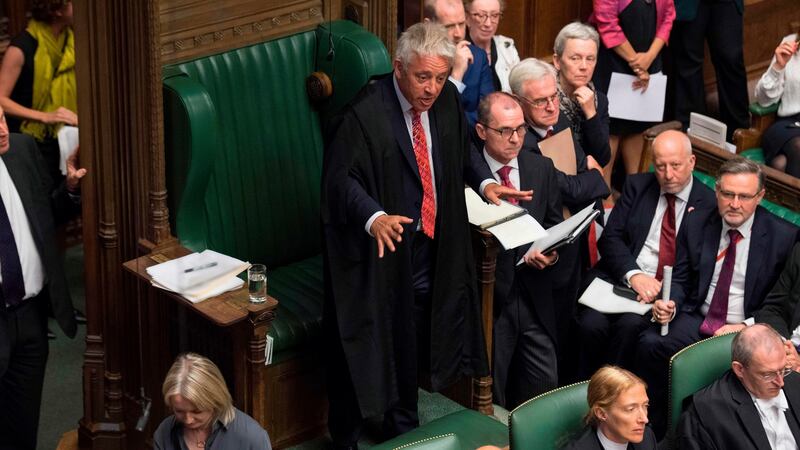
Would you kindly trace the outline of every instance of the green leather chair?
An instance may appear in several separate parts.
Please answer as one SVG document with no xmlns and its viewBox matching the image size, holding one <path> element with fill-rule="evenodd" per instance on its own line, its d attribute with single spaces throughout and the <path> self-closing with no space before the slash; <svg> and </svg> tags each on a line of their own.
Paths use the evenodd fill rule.
<svg viewBox="0 0 800 450">
<path fill-rule="evenodd" d="M 427 440 L 447 434 L 452 434 L 456 439 L 457 446 L 448 448 L 467 450 L 472 450 L 485 445 L 494 445 L 502 448 L 508 445 L 508 430 L 506 426 L 494 418 L 469 409 L 465 409 L 447 415 L 423 425 L 409 432 L 373 447 L 370 450 L 393 450 L 401 448 L 434 448 L 438 449 L 443 447 L 426 447 L 417 447 L 418 444 L 426 444 Z"/>
<path fill-rule="evenodd" d="M 669 384 L 670 388 L 669 397 L 668 433 L 673 435 L 679 419 L 687 400 L 696 392 L 716 380 L 731 367 L 731 344 L 736 333 L 730 333 L 704 339 L 677 352 L 670 360 Z"/>
<path fill-rule="evenodd" d="M 461 445 L 457 436 L 451 432 L 443 435 L 426 438 L 418 441 L 407 443 L 395 448 L 394 450 L 408 449 L 411 450 L 461 450 Z"/>
<path fill-rule="evenodd" d="M 516 449 L 556 450 L 564 446 L 584 428 L 584 417 L 589 410 L 587 399 L 588 380 L 556 389 L 540 395 L 522 404 L 511 412 L 509 418 L 509 428 L 511 448 Z"/>
</svg>

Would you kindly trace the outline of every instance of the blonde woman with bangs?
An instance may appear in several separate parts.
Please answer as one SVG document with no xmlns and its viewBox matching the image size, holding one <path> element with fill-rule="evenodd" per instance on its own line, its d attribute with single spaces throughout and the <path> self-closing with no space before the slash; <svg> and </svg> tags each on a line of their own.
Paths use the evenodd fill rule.
<svg viewBox="0 0 800 450">
<path fill-rule="evenodd" d="M 162 388 L 165 403 L 174 413 L 162 421 L 154 435 L 154 449 L 165 450 L 184 450 L 202 448 L 218 450 L 272 450 L 267 432 L 253 418 L 234 407 L 225 381 L 216 365 L 205 357 L 192 353 L 186 353 L 178 357 L 168 372 Z"/>
</svg>

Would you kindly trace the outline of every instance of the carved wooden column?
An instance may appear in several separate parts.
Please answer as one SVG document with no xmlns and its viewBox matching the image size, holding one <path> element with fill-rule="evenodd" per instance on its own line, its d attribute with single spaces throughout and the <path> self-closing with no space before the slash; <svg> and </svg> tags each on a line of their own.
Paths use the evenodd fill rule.
<svg viewBox="0 0 800 450">
<path fill-rule="evenodd" d="M 157 0 L 85 0 L 74 4 L 81 149 L 81 164 L 89 170 L 82 184 L 83 204 L 83 234 L 86 276 L 86 313 L 88 318 L 84 370 L 84 414 L 80 421 L 79 444 L 81 448 L 126 449 L 126 417 L 138 415 L 138 411 L 126 415 L 124 392 L 136 392 L 137 379 L 125 380 L 121 374 L 139 374 L 138 301 L 133 283 L 121 276 L 123 262 L 134 257 L 137 251 L 136 236 L 145 236 L 155 244 L 168 237 L 167 212 L 164 206 L 163 157 L 161 138 L 161 100 Z"/>
</svg>

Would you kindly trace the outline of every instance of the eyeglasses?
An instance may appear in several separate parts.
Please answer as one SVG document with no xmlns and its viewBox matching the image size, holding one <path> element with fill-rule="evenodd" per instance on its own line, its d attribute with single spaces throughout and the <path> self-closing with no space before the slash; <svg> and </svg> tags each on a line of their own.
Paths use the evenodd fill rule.
<svg viewBox="0 0 800 450">
<path fill-rule="evenodd" d="M 558 92 L 550 96 L 542 98 L 534 99 L 529 99 L 523 96 L 517 96 L 523 101 L 531 105 L 537 109 L 545 109 L 550 102 L 555 106 L 558 106 L 559 101 Z"/>
<path fill-rule="evenodd" d="M 746 202 L 751 201 L 759 195 L 761 191 L 760 191 L 755 194 L 738 194 L 733 192 L 722 190 L 717 191 L 721 197 L 726 200 L 731 201 L 735 200 L 737 198 L 742 202 Z"/>
<path fill-rule="evenodd" d="M 499 23 L 499 21 L 502 17 L 502 13 L 494 13 L 490 14 L 482 13 L 470 13 L 472 18 L 479 23 L 483 23 L 488 19 L 492 23 Z"/>
<path fill-rule="evenodd" d="M 784 369 L 776 371 L 761 373 L 756 374 L 758 377 L 765 382 L 771 382 L 779 377 L 782 379 L 794 371 L 790 368 L 784 368 Z"/>
<path fill-rule="evenodd" d="M 499 129 L 493 128 L 486 124 L 481 122 L 479 122 L 482 126 L 499 134 L 503 139 L 510 140 L 515 132 L 519 138 L 523 138 L 526 133 L 526 125 L 520 125 L 519 127 L 515 128 L 504 127 Z"/>
</svg>

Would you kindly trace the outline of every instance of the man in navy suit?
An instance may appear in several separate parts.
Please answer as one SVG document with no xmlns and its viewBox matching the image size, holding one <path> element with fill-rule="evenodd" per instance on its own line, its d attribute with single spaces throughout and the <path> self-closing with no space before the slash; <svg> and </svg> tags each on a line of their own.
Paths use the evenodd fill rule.
<svg viewBox="0 0 800 450">
<path fill-rule="evenodd" d="M 474 128 L 477 118 L 477 110 L 480 100 L 486 95 L 494 91 L 491 67 L 486 56 L 486 52 L 466 40 L 466 15 L 463 3 L 459 0 L 425 0 L 424 9 L 425 20 L 430 21 L 443 25 L 447 30 L 449 38 L 456 46 L 456 51 L 450 81 L 457 87 L 469 125 Z"/>
<path fill-rule="evenodd" d="M 760 306 L 775 283 L 798 236 L 797 228 L 757 206 L 764 195 L 764 175 L 759 165 L 741 157 L 728 160 L 720 167 L 716 184 L 717 209 L 706 210 L 706 214 L 696 212 L 687 216 L 678 237 L 676 263 L 674 268 L 670 299 L 655 300 L 652 312 L 656 324 L 646 329 L 640 336 L 636 359 L 637 371 L 648 383 L 654 413 L 652 421 L 657 437 L 662 437 L 665 430 L 665 414 L 669 359 L 677 351 L 705 337 L 740 330 L 753 321 L 753 314 Z M 662 324 L 669 324 L 668 334 L 661 337 L 660 330 Z"/>
<path fill-rule="evenodd" d="M 551 135 L 570 128 L 569 119 L 560 114 L 556 72 L 552 65 L 534 58 L 527 58 L 516 65 L 512 70 L 509 77 L 512 92 L 521 99 L 528 128 L 522 151 L 542 155 L 538 144 Z M 559 341 L 558 345 L 560 381 L 572 381 L 577 369 L 577 360 L 567 356 L 573 353 L 570 328 L 573 324 L 577 294 L 584 267 L 588 266 L 589 254 L 587 237 L 582 237 L 578 244 L 563 249 L 560 254 L 561 263 L 553 275 L 555 297 L 561 300 L 557 313 Z M 576 174 L 567 173 L 557 168 L 556 176 L 564 207 L 574 213 L 594 202 L 602 212 L 601 200 L 611 194 L 602 176 L 602 168 L 592 156 L 585 155 L 577 139 L 573 134 Z"/>
<path fill-rule="evenodd" d="M 497 258 L 494 298 L 493 383 L 494 401 L 508 409 L 512 409 L 529 398 L 557 387 L 556 332 L 555 309 L 550 280 L 553 265 L 559 260 L 557 252 L 544 254 L 526 245 L 499 253 Z M 526 129 L 522 108 L 514 97 L 504 92 L 496 92 L 484 97 L 479 106 L 476 132 L 484 142 L 483 155 L 497 181 L 506 186 L 535 192 L 533 199 L 518 204 L 547 229 L 562 221 L 562 210 L 555 169 L 550 159 L 528 152 L 520 153 Z M 526 264 L 516 266 L 521 258 Z"/>
<path fill-rule="evenodd" d="M 715 207 L 713 191 L 692 177 L 695 164 L 691 143 L 686 135 L 678 131 L 670 130 L 660 134 L 653 143 L 654 172 L 628 176 L 621 196 L 610 215 L 598 244 L 601 259 L 589 277 L 589 282 L 597 276 L 611 283 L 631 287 L 640 302 L 652 303 L 660 293 L 663 266 L 674 266 L 675 239 L 684 222 L 684 217 L 692 211 Z M 634 353 L 639 334 L 649 324 L 649 318 L 636 313 L 604 314 L 587 307 L 580 310 L 578 316 L 578 329 L 581 345 L 580 376 L 588 379 L 602 364 L 614 364 L 632 370 Z"/>
<path fill-rule="evenodd" d="M 465 182 L 495 203 L 502 194 L 530 201 L 532 192 L 525 193 L 497 184 L 485 162 L 470 144 L 466 122 L 456 88 L 448 80 L 455 48 L 441 25 L 422 23 L 411 26 L 398 40 L 392 75 L 368 85 L 332 121 L 323 163 L 321 215 L 323 220 L 325 293 L 323 323 L 329 370 L 329 428 L 336 447 L 355 448 L 364 418 L 382 414 L 388 438 L 418 426 L 417 403 L 418 362 L 429 368 L 431 386 L 437 390 L 447 386 L 461 376 L 487 374 L 486 351 L 481 330 L 476 278 L 464 194 Z"/>
<path fill-rule="evenodd" d="M 2 108 L 0 108 L 0 207 L 0 323 L 0 448 L 35 449 L 43 384 L 48 353 L 47 321 L 51 312 L 67 336 L 74 337 L 77 328 L 61 260 L 55 239 L 55 224 L 72 216 L 79 208 L 78 188 L 80 178 L 86 173 L 86 169 L 75 169 L 74 157 L 67 161 L 67 175 L 63 182 L 54 187 L 34 141 L 30 136 L 8 132 Z"/>
</svg>

